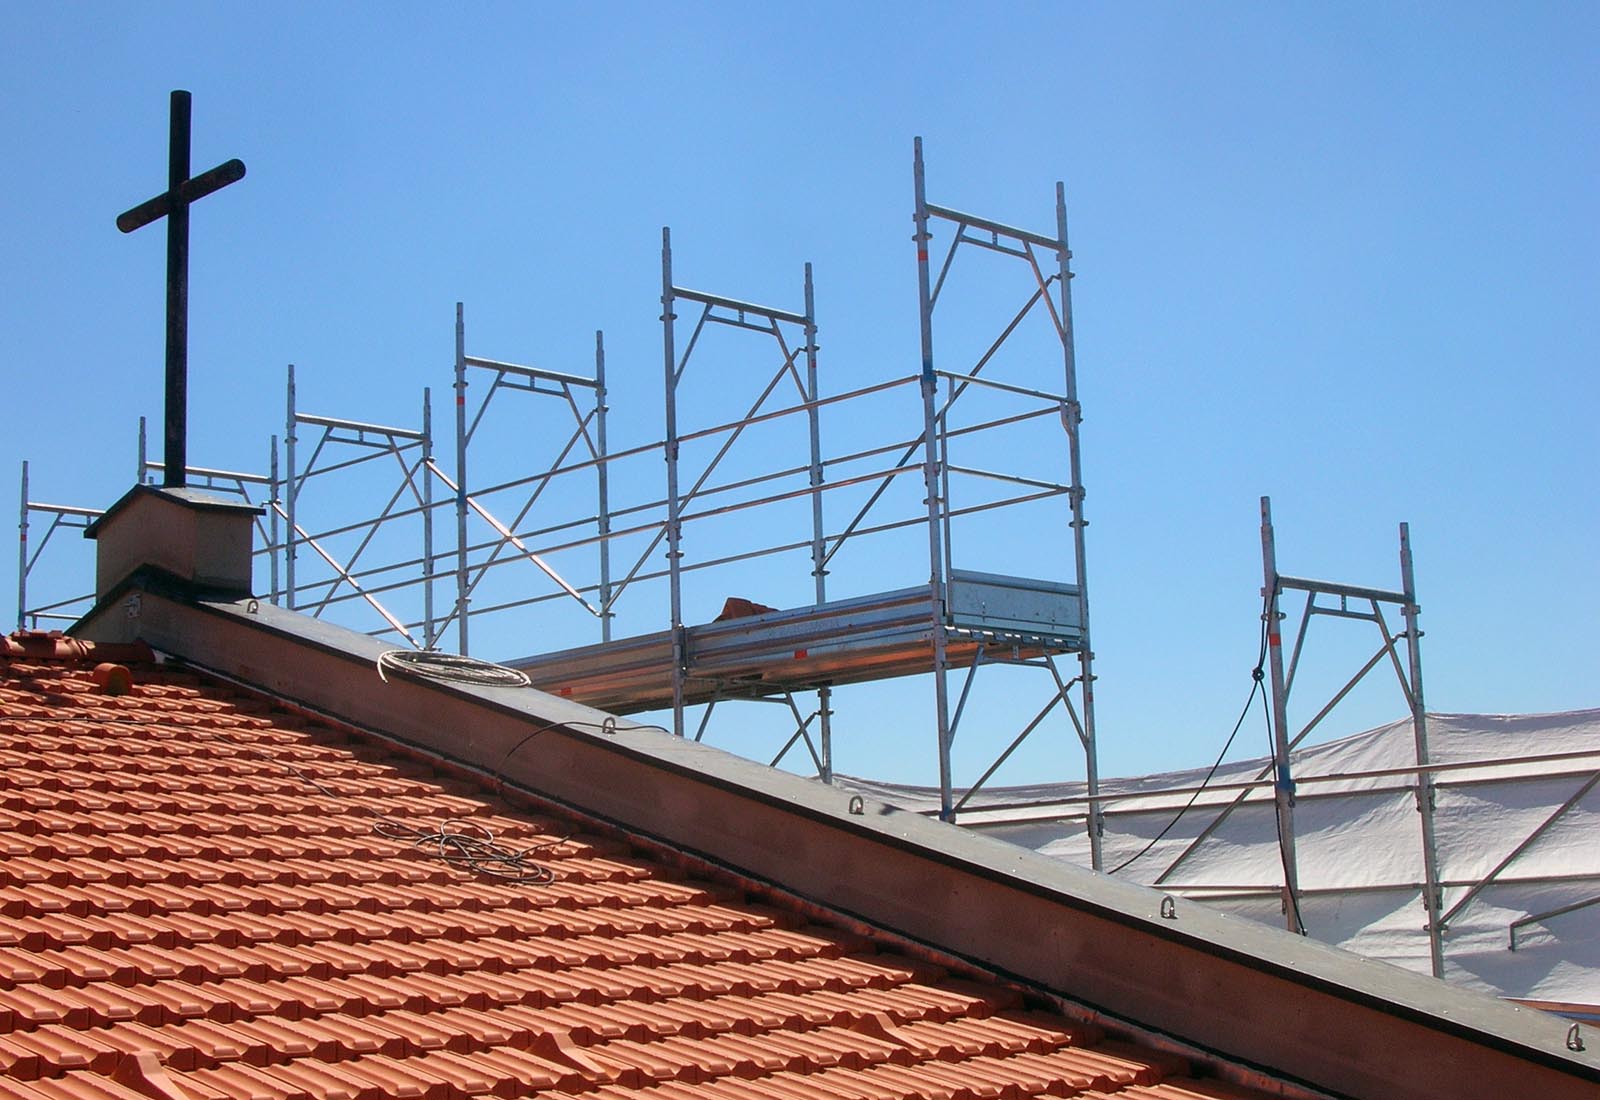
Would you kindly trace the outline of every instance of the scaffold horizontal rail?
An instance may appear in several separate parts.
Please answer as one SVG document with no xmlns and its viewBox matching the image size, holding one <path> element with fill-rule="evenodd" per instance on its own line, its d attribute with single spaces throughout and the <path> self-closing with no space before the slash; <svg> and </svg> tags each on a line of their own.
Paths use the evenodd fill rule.
<svg viewBox="0 0 1600 1100">
<path fill-rule="evenodd" d="M 969 227 L 982 230 L 1055 251 L 1062 247 L 1062 242 L 1044 235 L 1011 226 L 989 219 L 968 214 L 929 202 L 924 205 L 929 214 Z"/>
<path fill-rule="evenodd" d="M 573 374 L 468 355 L 462 358 L 465 365 L 493 370 L 504 373 L 563 384 L 595 388 L 601 384 L 597 380 Z"/>
<path fill-rule="evenodd" d="M 1374 600 L 1404 605 L 1409 602 L 1405 593 L 1336 582 L 1332 582 L 1281 575 L 1278 579 L 1281 588 L 1335 596 L 1366 600 Z"/>
<path fill-rule="evenodd" d="M 424 433 L 414 430 L 331 417 L 296 412 L 295 417 L 298 423 L 323 427 L 332 430 L 343 430 L 387 436 L 394 438 L 422 441 Z"/>
<path fill-rule="evenodd" d="M 804 325 L 808 323 L 808 319 L 802 315 L 736 299 L 695 290 L 674 285 L 671 290 L 675 297 L 698 302 L 709 306 L 725 308 L 744 314 L 751 314 L 789 323 Z"/>
</svg>

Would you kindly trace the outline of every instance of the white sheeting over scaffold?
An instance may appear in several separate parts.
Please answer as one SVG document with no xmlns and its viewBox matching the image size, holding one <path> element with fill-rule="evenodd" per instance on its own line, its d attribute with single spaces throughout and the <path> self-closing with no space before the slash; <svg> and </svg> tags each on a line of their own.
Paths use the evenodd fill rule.
<svg viewBox="0 0 1600 1100">
<path fill-rule="evenodd" d="M 1537 715 L 1430 714 L 1427 735 L 1437 786 L 1435 823 L 1447 931 L 1443 943 L 1446 980 L 1506 997 L 1574 1005 L 1600 1006 L 1600 709 Z M 1291 761 L 1298 789 L 1295 819 L 1302 916 L 1311 937 L 1427 974 L 1431 965 L 1422 890 L 1421 826 L 1415 798 L 1415 750 L 1410 719 L 1295 752 Z M 1117 876 L 1196 899 L 1230 913 L 1282 926 L 1280 861 L 1271 783 L 1239 789 L 1267 773 L 1267 758 L 1225 763 L 1181 820 Z M 962 825 L 1086 867 L 1089 862 L 1082 783 L 997 787 L 977 794 L 959 817 Z M 1149 843 L 1187 802 L 1205 775 L 1204 769 L 1105 781 L 1105 867 L 1114 869 Z M 937 790 L 837 777 L 838 785 L 921 813 L 937 812 Z M 1520 926 L 1510 950 L 1512 923 L 1592 899 L 1598 903 Z M 1244 801 L 1203 839 L 1196 840 L 1242 792 Z M 1496 868 L 1526 842 L 1526 848 L 1497 873 Z"/>
</svg>

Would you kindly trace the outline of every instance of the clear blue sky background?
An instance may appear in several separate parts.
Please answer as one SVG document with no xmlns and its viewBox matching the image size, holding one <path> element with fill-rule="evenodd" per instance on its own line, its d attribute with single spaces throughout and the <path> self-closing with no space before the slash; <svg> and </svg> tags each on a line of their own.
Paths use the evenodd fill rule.
<svg viewBox="0 0 1600 1100">
<path fill-rule="evenodd" d="M 790 9 L 695 5 L 144 5 L 11 5 L 0 47 L 5 153 L 0 159 L 0 329 L 7 381 L 0 473 L 32 460 L 34 499 L 104 507 L 132 483 L 136 417 L 160 418 L 163 232 L 156 226 L 124 238 L 113 216 L 164 187 L 167 93 L 194 92 L 195 170 L 239 155 L 249 178 L 199 205 L 193 222 L 191 462 L 261 471 L 270 433 L 283 431 L 283 365 L 297 362 L 306 410 L 414 426 L 424 385 L 445 428 L 455 301 L 466 301 L 473 352 L 585 372 L 596 327 L 607 329 L 618 444 L 659 436 L 659 229 L 672 225 L 681 283 L 798 309 L 800 264 L 815 263 L 825 390 L 915 371 L 918 358 L 911 225 L 911 137 L 926 138 L 933 201 L 1049 231 L 1055 179 L 1066 180 L 1071 214 L 1104 772 L 1123 774 L 1208 763 L 1237 712 L 1253 663 L 1260 573 L 1257 497 L 1273 495 L 1283 571 L 1396 587 L 1396 522 L 1412 522 L 1422 598 L 1429 705 L 1439 711 L 1534 711 L 1600 705 L 1596 407 L 1600 404 L 1600 9 L 1593 5 L 816 5 Z M 904 684 L 840 713 L 839 768 L 890 779 L 932 779 L 928 695 Z M 1302 715 L 1370 646 L 1318 626 Z M 1079 768 L 1057 729 L 1006 772 L 1013 781 L 1072 776 Z M 1327 730 L 1345 734 L 1403 713 L 1389 683 L 1360 694 Z M 979 707 L 962 752 L 995 745 L 1019 703 L 1005 697 Z M 491 636 L 494 657 L 546 648 L 537 618 Z M 1031 572 L 1062 576 L 1064 527 L 1042 527 Z M 38 576 L 39 596 L 87 586 L 84 558 Z M 510 430 L 491 464 L 515 470 L 522 444 Z M 660 628 L 649 616 L 619 624 L 628 633 Z"/>
</svg>

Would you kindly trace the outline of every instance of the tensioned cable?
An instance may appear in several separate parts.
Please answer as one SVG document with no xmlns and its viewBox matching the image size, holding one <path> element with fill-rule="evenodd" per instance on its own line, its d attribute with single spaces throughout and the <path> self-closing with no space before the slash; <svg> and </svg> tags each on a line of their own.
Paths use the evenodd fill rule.
<svg viewBox="0 0 1600 1100">
<path fill-rule="evenodd" d="M 1252 687 L 1240 714 L 1219 755 L 1187 802 L 1160 831 L 1143 848 L 1111 870 L 1109 874 L 1117 874 L 1145 855 L 1177 825 L 1182 818 L 1194 805 L 1214 777 L 1242 727 L 1258 694 L 1260 694 L 1264 705 L 1266 697 L 1262 689 L 1268 637 L 1268 618 L 1272 601 L 1269 594 L 1264 602 L 1257 662 L 1251 671 Z"/>
</svg>

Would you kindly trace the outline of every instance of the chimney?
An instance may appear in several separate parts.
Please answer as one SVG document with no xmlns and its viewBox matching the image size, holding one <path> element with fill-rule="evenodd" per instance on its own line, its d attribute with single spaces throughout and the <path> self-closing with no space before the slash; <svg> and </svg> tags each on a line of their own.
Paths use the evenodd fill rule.
<svg viewBox="0 0 1600 1100">
<path fill-rule="evenodd" d="M 250 596 L 252 584 L 252 530 L 254 518 L 262 513 L 261 507 L 183 487 L 158 487 L 140 484 L 134 487 L 85 530 L 85 537 L 98 541 L 95 598 L 102 601 L 120 584 L 142 568 L 153 567 L 180 580 L 219 595 Z"/>
</svg>

